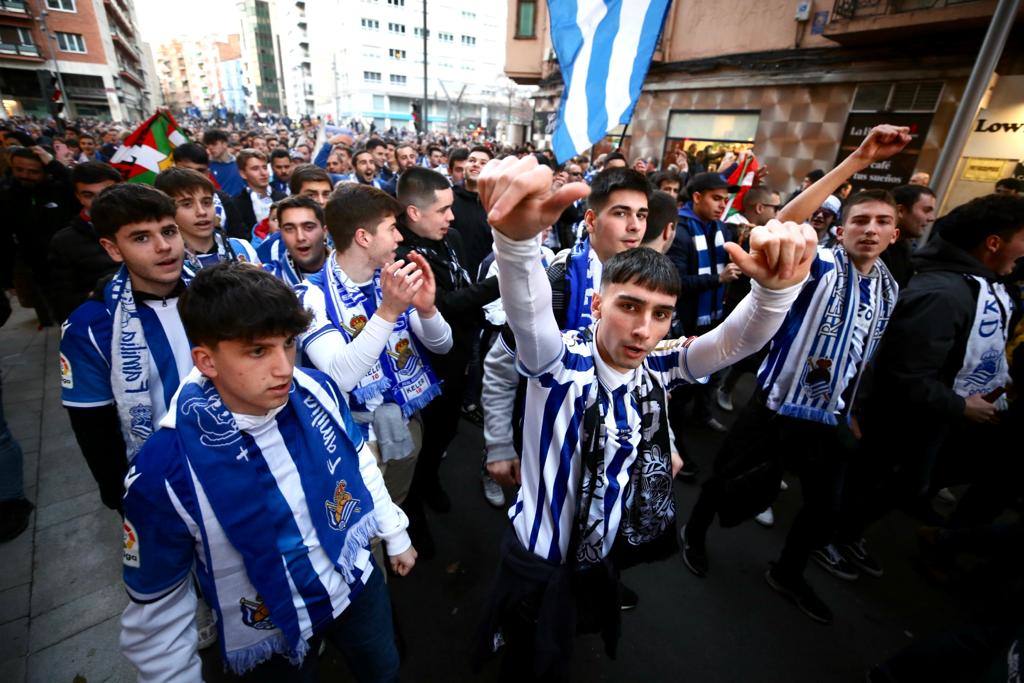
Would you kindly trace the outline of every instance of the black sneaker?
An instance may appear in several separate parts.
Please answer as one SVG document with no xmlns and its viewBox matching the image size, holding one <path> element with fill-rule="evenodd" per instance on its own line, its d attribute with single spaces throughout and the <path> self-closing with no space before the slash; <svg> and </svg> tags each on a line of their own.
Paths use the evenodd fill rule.
<svg viewBox="0 0 1024 683">
<path fill-rule="evenodd" d="M 799 609 L 816 622 L 824 624 L 831 624 L 833 620 L 833 615 L 830 609 L 816 594 L 803 577 L 792 578 L 780 576 L 776 571 L 777 564 L 772 563 L 765 574 L 765 578 L 770 587 L 797 605 Z"/>
<path fill-rule="evenodd" d="M 860 577 L 856 567 L 841 554 L 835 545 L 828 544 L 811 552 L 811 558 L 824 569 L 835 577 L 849 581 L 853 581 Z"/>
<path fill-rule="evenodd" d="M 686 526 L 684 525 L 679 532 L 680 544 L 682 558 L 687 568 L 695 575 L 701 578 L 706 577 L 709 567 L 709 563 L 705 545 L 703 544 L 693 544 L 688 540 L 686 532 Z"/>
<path fill-rule="evenodd" d="M 420 496 L 425 503 L 433 510 L 438 513 L 448 513 L 451 509 L 451 500 L 439 483 L 437 483 L 420 492 Z"/>
<path fill-rule="evenodd" d="M 636 592 L 629 588 L 624 584 L 620 582 L 619 586 L 620 590 L 620 609 L 623 611 L 627 611 L 635 609 L 639 603 L 639 598 Z"/>
<path fill-rule="evenodd" d="M 883 576 L 883 569 L 878 561 L 873 558 L 867 550 L 865 539 L 861 538 L 857 543 L 838 544 L 837 548 L 843 557 L 862 571 L 876 578 Z"/>
<path fill-rule="evenodd" d="M 0 502 L 0 543 L 12 540 L 24 532 L 27 527 L 31 513 L 34 508 L 33 504 L 25 498 Z"/>
<path fill-rule="evenodd" d="M 676 476 L 681 480 L 687 482 L 692 482 L 696 480 L 697 474 L 700 472 L 699 467 L 693 458 L 684 458 L 684 464 Z"/>
<path fill-rule="evenodd" d="M 474 404 L 464 404 L 462 407 L 462 416 L 469 421 L 477 426 L 482 427 L 484 422 L 484 418 L 481 406 Z"/>
</svg>

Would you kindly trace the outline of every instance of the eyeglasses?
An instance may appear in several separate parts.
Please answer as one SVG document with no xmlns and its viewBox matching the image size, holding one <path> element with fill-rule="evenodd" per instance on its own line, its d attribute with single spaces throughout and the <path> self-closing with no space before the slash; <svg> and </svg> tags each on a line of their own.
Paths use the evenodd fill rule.
<svg viewBox="0 0 1024 683">
<path fill-rule="evenodd" d="M 782 206 L 782 204 L 763 204 L 764 207 L 770 208 L 776 211 L 778 211 Z"/>
</svg>

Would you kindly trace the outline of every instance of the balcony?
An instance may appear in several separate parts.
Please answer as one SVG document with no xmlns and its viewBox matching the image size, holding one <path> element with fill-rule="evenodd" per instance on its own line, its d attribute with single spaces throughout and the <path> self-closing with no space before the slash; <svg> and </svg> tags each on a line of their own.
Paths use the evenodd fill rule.
<svg viewBox="0 0 1024 683">
<path fill-rule="evenodd" d="M 119 76 L 141 88 L 145 86 L 145 81 L 143 75 L 139 72 L 133 69 L 131 69 L 122 64 L 119 67 Z"/>
<path fill-rule="evenodd" d="M 995 8 L 996 0 L 836 0 L 829 23 L 825 27 L 824 36 L 838 43 L 854 45 L 905 39 L 911 36 L 929 35 L 940 32 L 984 27 L 990 20 Z"/>
<path fill-rule="evenodd" d="M 140 59 L 139 55 L 136 50 L 126 38 L 122 36 L 116 31 L 111 31 L 111 37 L 115 46 L 120 48 L 136 61 Z"/>
<path fill-rule="evenodd" d="M 65 89 L 68 97 L 72 99 L 83 100 L 88 100 L 107 101 L 107 94 L 104 88 L 77 86 L 71 85 L 67 85 Z"/>
<path fill-rule="evenodd" d="M 112 17 L 119 26 L 129 35 L 134 37 L 135 32 L 134 28 L 119 4 L 113 0 L 105 0 L 104 4 L 107 10 L 108 16 Z"/>
<path fill-rule="evenodd" d="M 27 3 L 23 0 L 0 0 L 0 16 L 15 18 L 23 18 L 27 19 L 31 18 L 28 12 Z"/>
<path fill-rule="evenodd" d="M 7 57 L 25 58 L 32 61 L 44 61 L 37 46 L 33 44 L 20 44 L 16 43 L 0 42 L 0 55 Z"/>
</svg>

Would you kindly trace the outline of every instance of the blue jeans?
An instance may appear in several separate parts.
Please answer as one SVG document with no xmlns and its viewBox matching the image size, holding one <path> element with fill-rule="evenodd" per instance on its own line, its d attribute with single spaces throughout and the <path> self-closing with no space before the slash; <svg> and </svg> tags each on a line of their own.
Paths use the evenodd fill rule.
<svg viewBox="0 0 1024 683">
<path fill-rule="evenodd" d="M 2 397 L 2 385 L 0 385 L 0 501 L 16 500 L 24 498 L 23 479 L 23 454 L 20 445 L 14 438 L 9 429 L 4 417 Z"/>
<path fill-rule="evenodd" d="M 238 679 L 247 683 L 314 683 L 319 680 L 318 653 L 321 638 L 325 638 L 342 653 L 355 678 L 361 682 L 390 682 L 399 680 L 399 659 L 395 639 L 389 595 L 383 576 L 383 570 L 374 565 L 374 570 L 361 593 L 325 631 L 311 640 L 309 653 L 300 669 L 291 666 L 285 658 L 276 656 Z"/>
</svg>

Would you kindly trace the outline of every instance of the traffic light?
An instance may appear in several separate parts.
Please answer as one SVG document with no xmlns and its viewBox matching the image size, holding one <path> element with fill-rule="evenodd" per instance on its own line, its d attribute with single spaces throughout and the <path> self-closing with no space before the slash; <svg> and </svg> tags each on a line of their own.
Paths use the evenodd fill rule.
<svg viewBox="0 0 1024 683">
<path fill-rule="evenodd" d="M 412 119 L 416 132 L 423 132 L 422 126 L 421 109 L 421 105 L 415 102 L 411 104 L 412 110 Z"/>
</svg>

